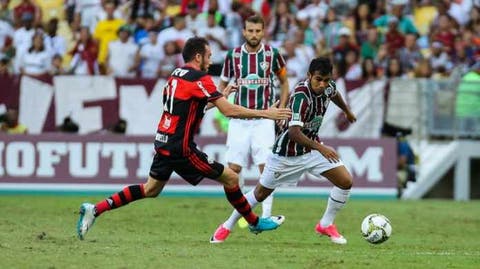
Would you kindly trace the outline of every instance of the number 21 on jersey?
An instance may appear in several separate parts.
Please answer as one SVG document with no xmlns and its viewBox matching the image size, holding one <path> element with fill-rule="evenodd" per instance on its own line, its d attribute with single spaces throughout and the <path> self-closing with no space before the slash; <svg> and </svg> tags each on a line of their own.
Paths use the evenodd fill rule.
<svg viewBox="0 0 480 269">
<path fill-rule="evenodd" d="M 178 83 L 178 79 L 171 79 L 166 85 L 164 88 L 163 101 L 163 110 L 168 112 L 172 115 L 173 111 L 174 98 Z"/>
</svg>

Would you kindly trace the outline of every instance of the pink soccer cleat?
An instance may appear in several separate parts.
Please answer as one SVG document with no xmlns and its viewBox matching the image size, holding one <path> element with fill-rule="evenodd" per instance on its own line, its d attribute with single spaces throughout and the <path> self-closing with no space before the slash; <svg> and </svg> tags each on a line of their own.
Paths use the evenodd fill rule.
<svg viewBox="0 0 480 269">
<path fill-rule="evenodd" d="M 224 227 L 221 223 L 214 233 L 210 240 L 210 243 L 222 243 L 226 240 L 230 233 L 230 230 Z"/>
<path fill-rule="evenodd" d="M 319 222 L 315 228 L 316 233 L 321 234 L 319 235 L 324 235 L 328 236 L 333 243 L 340 244 L 345 244 L 348 242 L 347 241 L 337 230 L 336 226 L 333 224 L 330 225 L 326 227 L 322 227 Z"/>
</svg>

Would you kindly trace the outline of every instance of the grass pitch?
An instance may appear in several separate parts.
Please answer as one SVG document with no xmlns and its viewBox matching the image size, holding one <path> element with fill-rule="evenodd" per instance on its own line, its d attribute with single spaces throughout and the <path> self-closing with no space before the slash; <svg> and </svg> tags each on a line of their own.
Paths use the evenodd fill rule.
<svg viewBox="0 0 480 269">
<path fill-rule="evenodd" d="M 237 227 L 224 244 L 209 244 L 209 238 L 216 228 L 232 211 L 224 198 L 195 198 L 163 197 L 143 200 L 105 214 L 98 219 L 84 241 L 78 241 L 75 231 L 78 207 L 82 201 L 95 202 L 104 197 L 20 196 L 0 196 L 0 268 L 329 268 L 480 268 L 480 202 L 422 201 L 372 201 L 352 199 L 336 218 L 339 229 L 349 241 L 345 246 L 334 245 L 325 237 L 319 237 L 314 232 L 314 227 L 324 210 L 326 199 L 277 198 L 274 202 L 274 214 L 286 214 L 286 222 L 278 230 L 255 235 Z M 362 218 L 371 213 L 382 213 L 391 220 L 393 228 L 392 238 L 380 245 L 371 245 L 360 236 L 360 225 Z"/>
</svg>

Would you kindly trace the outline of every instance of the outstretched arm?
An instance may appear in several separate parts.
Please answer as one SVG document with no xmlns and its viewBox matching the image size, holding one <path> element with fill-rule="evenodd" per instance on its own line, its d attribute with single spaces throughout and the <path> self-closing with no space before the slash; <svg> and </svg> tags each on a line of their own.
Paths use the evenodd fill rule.
<svg viewBox="0 0 480 269">
<path fill-rule="evenodd" d="M 332 97 L 331 98 L 331 99 L 345 114 L 348 120 L 352 123 L 356 121 L 356 117 L 345 102 L 343 98 L 340 93 L 341 92 L 337 92 L 337 94 Z"/>
<path fill-rule="evenodd" d="M 221 97 L 211 102 L 219 109 L 219 111 L 223 114 L 228 117 L 239 118 L 266 118 L 275 120 L 279 120 L 288 119 L 291 115 L 290 109 L 286 108 L 276 108 L 278 102 L 273 106 L 266 110 L 258 110 L 250 109 L 240 106 L 232 104 L 224 97 Z"/>
<path fill-rule="evenodd" d="M 231 84 L 227 86 L 227 83 L 223 83 L 223 81 L 221 81 L 219 87 L 220 90 L 225 98 L 228 98 L 229 94 L 237 90 L 237 88 L 235 85 Z M 208 110 L 214 107 L 216 105 L 211 102 L 209 102 L 208 104 L 207 102 L 206 110 Z"/>
</svg>

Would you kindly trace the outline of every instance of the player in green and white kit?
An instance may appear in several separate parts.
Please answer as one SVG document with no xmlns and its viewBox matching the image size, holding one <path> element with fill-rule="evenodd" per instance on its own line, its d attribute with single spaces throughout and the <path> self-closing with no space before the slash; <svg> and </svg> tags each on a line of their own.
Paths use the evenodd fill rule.
<svg viewBox="0 0 480 269">
<path fill-rule="evenodd" d="M 252 207 L 265 199 L 277 187 L 282 184 L 296 184 L 303 173 L 308 172 L 313 175 L 325 177 L 334 184 L 329 197 L 327 207 L 322 217 L 315 227 L 315 231 L 320 234 L 329 236 L 332 242 L 339 244 L 346 244 L 346 239 L 338 232 L 336 227 L 333 223 L 337 213 L 347 202 L 352 184 L 352 177 L 339 158 L 335 150 L 323 144 L 318 137 L 318 132 L 322 123 L 323 117 L 331 101 L 341 108 L 350 122 L 355 122 L 356 118 L 344 101 L 332 80 L 332 66 L 328 58 L 316 58 L 310 62 L 308 79 L 296 85 L 295 89 L 290 98 L 290 107 L 292 111 L 292 117 L 276 140 L 272 151 L 268 158 L 264 171 L 255 189 L 249 192 L 245 196 Z M 212 238 L 219 242 L 223 242 L 228 236 L 234 223 L 242 216 L 235 210 L 228 220 L 219 226 Z"/>
<path fill-rule="evenodd" d="M 222 72 L 219 88 L 223 90 L 232 79 L 236 87 L 234 103 L 247 108 L 261 110 L 267 109 L 275 102 L 275 93 L 273 87 L 274 75 L 280 82 L 280 107 L 285 107 L 288 101 L 289 89 L 285 61 L 277 49 L 263 43 L 264 29 L 264 21 L 260 16 L 255 15 L 246 19 L 243 32 L 246 41 L 242 46 L 231 50 L 227 53 Z M 227 145 L 226 160 L 230 168 L 240 174 L 243 167 L 247 166 L 250 155 L 254 164 L 259 166 L 260 175 L 264 168 L 265 162 L 275 140 L 275 122 L 267 119 L 230 119 L 227 137 Z M 272 196 L 263 202 L 262 216 L 267 217 L 271 216 Z"/>
</svg>

